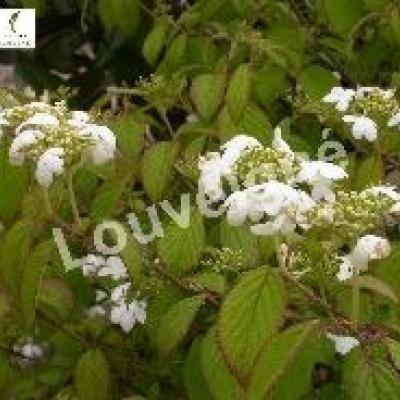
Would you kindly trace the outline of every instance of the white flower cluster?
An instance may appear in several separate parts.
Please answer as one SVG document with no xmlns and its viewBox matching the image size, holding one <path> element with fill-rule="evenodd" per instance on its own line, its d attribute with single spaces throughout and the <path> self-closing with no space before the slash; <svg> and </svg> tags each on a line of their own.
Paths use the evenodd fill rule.
<svg viewBox="0 0 400 400">
<path fill-rule="evenodd" d="M 211 201 L 224 201 L 224 207 L 227 211 L 227 220 L 234 225 L 241 225 L 248 219 L 255 224 L 250 228 L 256 235 L 264 235 L 287 234 L 293 232 L 298 225 L 306 230 L 308 226 L 306 215 L 315 205 L 319 201 L 332 201 L 335 197 L 331 187 L 335 182 L 347 177 L 346 172 L 340 167 L 333 164 L 320 161 L 309 161 L 303 160 L 293 153 L 289 146 L 281 137 L 281 131 L 277 127 L 271 149 L 264 149 L 269 154 L 274 154 L 274 164 L 254 162 L 248 155 L 252 155 L 253 149 L 262 149 L 262 145 L 254 138 L 242 135 L 235 137 L 221 147 L 222 153 L 209 153 L 199 164 L 200 173 L 199 186 L 200 190 L 206 194 Z M 253 177 L 262 167 L 263 171 L 275 171 L 274 173 L 264 174 L 265 181 L 257 184 L 254 179 L 242 179 L 245 187 L 241 189 L 238 183 L 237 167 L 244 158 L 252 168 L 248 169 L 247 175 Z M 223 189 L 225 183 L 230 184 L 232 192 L 227 198 Z M 285 174 L 278 174 L 276 170 L 284 170 Z"/>
<path fill-rule="evenodd" d="M 57 103 L 53 106 L 46 103 L 34 102 L 25 105 L 2 110 L 0 114 L 0 125 L 8 129 L 13 139 L 9 151 L 10 162 L 15 165 L 22 165 L 28 159 L 36 164 L 35 176 L 38 183 L 45 187 L 50 186 L 55 176 L 61 175 L 68 166 L 80 161 L 82 157 L 87 157 L 95 164 L 105 164 L 114 158 L 116 147 L 116 138 L 108 127 L 94 124 L 90 120 L 90 116 L 84 111 L 69 111 L 63 102 Z"/>
<path fill-rule="evenodd" d="M 365 235 L 358 240 L 356 245 L 351 253 L 340 258 L 341 262 L 337 276 L 340 281 L 345 281 L 362 272 L 367 270 L 369 261 L 382 259 L 388 257 L 390 253 L 390 244 L 387 239 L 373 235 Z"/>
<path fill-rule="evenodd" d="M 13 346 L 13 351 L 17 357 L 17 363 L 21 368 L 25 368 L 33 365 L 41 361 L 45 357 L 47 345 L 43 344 L 35 343 L 32 338 L 28 338 L 22 343 L 18 343 Z"/>
<path fill-rule="evenodd" d="M 128 271 L 122 259 L 117 256 L 104 257 L 99 255 L 89 254 L 81 259 L 80 263 L 84 275 L 94 277 L 109 277 L 114 281 L 118 282 L 117 286 L 112 289 L 110 295 L 106 292 L 102 290 L 97 290 L 96 295 L 96 305 L 92 306 L 88 311 L 89 317 L 105 317 L 108 315 L 112 324 L 119 325 L 126 333 L 130 332 L 136 323 L 145 323 L 147 303 L 143 300 L 129 299 L 129 291 L 132 283 L 127 282 L 128 276 Z"/>
<path fill-rule="evenodd" d="M 379 128 L 389 127 L 390 128 L 400 126 L 400 108 L 394 96 L 395 91 L 390 89 L 386 90 L 376 87 L 360 87 L 355 90 L 339 87 L 334 87 L 321 101 L 335 105 L 336 110 L 343 114 L 342 120 L 352 126 L 352 134 L 354 138 L 358 140 L 365 139 L 371 142 L 377 140 Z"/>
</svg>

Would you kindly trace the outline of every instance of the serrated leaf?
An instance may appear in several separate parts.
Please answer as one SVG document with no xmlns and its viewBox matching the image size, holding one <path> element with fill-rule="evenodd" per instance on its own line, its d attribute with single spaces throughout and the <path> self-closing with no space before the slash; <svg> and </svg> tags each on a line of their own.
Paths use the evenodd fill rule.
<svg viewBox="0 0 400 400">
<path fill-rule="evenodd" d="M 226 103 L 230 114 L 234 122 L 238 122 L 242 116 L 247 105 L 249 100 L 251 87 L 251 74 L 249 66 L 246 64 L 242 64 L 235 70 L 230 80 L 227 91 L 226 98 Z"/>
<path fill-rule="evenodd" d="M 241 120 L 238 125 L 239 132 L 245 132 L 247 135 L 252 136 L 259 140 L 262 144 L 266 145 L 270 144 L 273 137 L 273 130 L 272 126 L 265 113 L 259 108 L 256 105 L 249 103 L 245 109 Z"/>
<path fill-rule="evenodd" d="M 193 81 L 190 92 L 191 97 L 197 111 L 202 118 L 207 121 L 210 121 L 216 112 L 221 103 L 222 102 L 225 88 L 225 78 L 223 74 L 204 74 L 196 77 Z"/>
<path fill-rule="evenodd" d="M 170 24 L 168 17 L 163 16 L 155 20 L 152 30 L 150 31 L 145 40 L 143 46 L 143 55 L 145 59 L 150 65 L 154 66 L 156 63 L 165 44 L 165 39 L 167 36 L 169 30 Z"/>
<path fill-rule="evenodd" d="M 90 210 L 89 214 L 91 219 L 96 223 L 102 222 L 105 219 L 111 217 L 118 208 L 121 198 L 126 186 L 124 182 L 112 180 L 104 183 L 98 190 L 90 206 Z"/>
<path fill-rule="evenodd" d="M 22 266 L 23 266 L 28 255 L 30 246 L 32 241 L 32 234 L 30 226 L 25 221 L 20 221 L 13 225 L 2 240 L 2 243 L 0 255 L 0 267 L 2 283 L 15 301 L 19 301 L 19 292 Z"/>
<path fill-rule="evenodd" d="M 304 90 L 307 95 L 313 100 L 319 100 L 323 98 L 329 92 L 332 87 L 337 86 L 339 80 L 334 76 L 332 72 L 317 65 L 311 65 L 302 71 L 298 78 L 298 82 L 300 83 Z"/>
<path fill-rule="evenodd" d="M 3 141 L 0 145 L 0 220 L 4 223 L 9 223 L 13 221 L 20 208 L 22 200 L 28 189 L 29 183 L 29 173 L 27 168 L 23 167 L 10 165 L 8 155 L 8 151 Z"/>
<path fill-rule="evenodd" d="M 352 181 L 354 189 L 358 190 L 362 190 L 366 188 L 378 185 L 382 182 L 383 174 L 383 167 L 382 162 L 379 156 L 375 155 L 369 156 L 357 159 L 353 178 L 352 176 Z"/>
<path fill-rule="evenodd" d="M 263 400 L 276 382 L 284 373 L 286 369 L 293 361 L 309 337 L 316 327 L 316 322 L 312 321 L 290 327 L 272 339 L 264 348 L 257 359 L 247 391 L 247 400 Z"/>
<path fill-rule="evenodd" d="M 75 371 L 75 385 L 79 400 L 106 400 L 110 399 L 110 374 L 108 362 L 100 350 L 95 349 L 88 351 L 81 356 Z"/>
<path fill-rule="evenodd" d="M 356 284 L 362 289 L 367 289 L 373 292 L 381 295 L 390 299 L 396 303 L 399 301 L 398 297 L 392 288 L 387 284 L 381 280 L 373 276 L 369 275 L 358 275 L 352 279 L 349 283 L 352 285 Z"/>
<path fill-rule="evenodd" d="M 139 243 L 135 240 L 128 234 L 127 243 L 123 250 L 121 252 L 121 256 L 128 270 L 129 275 L 132 281 L 138 283 L 142 282 L 144 269 L 143 260 Z"/>
<path fill-rule="evenodd" d="M 205 273 L 197 274 L 192 277 L 188 278 L 189 282 L 199 289 L 203 288 L 208 291 L 214 292 L 221 295 L 225 294 L 226 285 L 226 281 L 225 277 L 221 275 L 216 272 L 203 272 Z"/>
<path fill-rule="evenodd" d="M 223 247 L 227 247 L 237 251 L 241 251 L 244 262 L 244 267 L 246 268 L 256 266 L 260 259 L 257 237 L 251 233 L 249 229 L 245 226 L 235 226 L 231 225 L 225 220 L 223 220 L 220 225 L 220 242 Z"/>
<path fill-rule="evenodd" d="M 74 297 L 72 292 L 67 284 L 63 280 L 55 278 L 45 279 L 40 282 L 40 289 L 38 293 L 37 300 L 38 305 L 41 311 L 47 315 L 50 315 L 52 320 L 65 320 L 70 316 L 74 306 Z"/>
<path fill-rule="evenodd" d="M 100 18 L 105 26 L 110 29 L 116 28 L 127 36 L 132 36 L 136 31 L 140 18 L 140 9 L 138 0 L 115 0 L 111 1 L 107 0 L 99 0 L 97 5 Z"/>
<path fill-rule="evenodd" d="M 343 372 L 343 381 L 344 387 L 349 397 L 353 400 L 396 400 L 400 398 L 400 381 L 399 376 L 395 370 L 383 359 L 370 359 L 368 354 L 364 354 L 360 348 L 356 351 L 353 351 L 346 361 Z"/>
<path fill-rule="evenodd" d="M 360 19 L 361 19 L 364 13 L 363 2 L 362 0 L 354 0 L 350 1 L 344 0 L 324 0 L 325 11 L 329 24 L 333 31 L 343 37 L 347 37 Z"/>
<path fill-rule="evenodd" d="M 138 120 L 138 116 L 134 113 L 133 113 L 119 119 L 113 126 L 112 129 L 115 134 L 117 138 L 118 148 L 124 156 L 128 158 L 133 161 L 137 161 L 143 149 L 144 145 L 144 135 L 145 127 L 143 123 Z"/>
<path fill-rule="evenodd" d="M 175 143 L 168 141 L 163 142 L 159 142 L 151 148 L 144 154 L 142 166 L 142 179 L 145 192 L 154 202 L 162 200 L 165 192 L 173 177 L 174 170 L 173 169 L 175 160 L 177 153 L 177 147 Z"/>
<path fill-rule="evenodd" d="M 250 375 L 256 357 L 267 340 L 275 334 L 282 320 L 285 306 L 285 295 L 282 282 L 276 273 L 268 267 L 261 267 L 247 273 L 231 291 L 227 296 L 221 308 L 217 325 L 219 342 L 223 353 L 230 367 L 242 382 L 246 382 Z"/>
<path fill-rule="evenodd" d="M 205 299 L 201 296 L 195 296 L 180 301 L 172 306 L 161 319 L 160 322 L 157 338 L 157 344 L 161 355 L 165 356 L 178 345 L 179 342 L 184 338 L 198 311 Z"/>
<path fill-rule="evenodd" d="M 289 83 L 288 79 L 284 70 L 278 66 L 273 64 L 268 64 L 264 66 L 254 74 L 254 86 L 253 90 L 256 98 L 259 103 L 264 107 L 269 107 L 271 103 L 285 91 L 289 87 Z"/>
<path fill-rule="evenodd" d="M 31 326 L 34 320 L 39 298 L 39 292 L 42 278 L 48 263 L 55 250 L 55 242 L 51 239 L 44 242 L 35 247 L 24 267 L 22 274 L 20 294 L 21 309 L 27 326 Z"/>
<path fill-rule="evenodd" d="M 187 355 L 183 367 L 183 381 L 185 385 L 187 395 L 189 400 L 212 400 L 209 393 L 206 382 L 203 375 L 201 365 L 201 342 L 197 337 L 193 342 Z"/>
<path fill-rule="evenodd" d="M 387 338 L 385 342 L 387 347 L 388 347 L 389 353 L 392 361 L 397 370 L 400 370 L 400 342 L 390 338 Z"/>
<path fill-rule="evenodd" d="M 160 238 L 157 244 L 157 248 L 158 254 L 162 262 L 168 269 L 172 273 L 177 276 L 190 272 L 199 262 L 204 248 L 205 240 L 205 231 L 202 217 L 198 212 L 194 212 L 191 216 L 189 228 L 182 228 L 173 223 L 166 227 L 164 233 L 164 237 Z"/>
<path fill-rule="evenodd" d="M 185 60 L 186 48 L 188 39 L 186 34 L 180 34 L 173 40 L 170 46 L 166 52 L 165 56 L 158 68 L 157 73 L 163 75 L 172 74 L 176 72 L 183 64 Z"/>
<path fill-rule="evenodd" d="M 230 372 L 218 347 L 217 342 L 215 329 L 212 327 L 206 337 L 202 339 L 201 360 L 202 370 L 210 392 L 212 396 L 213 400 L 240 400 L 245 399 L 243 391 L 234 377 Z"/>
</svg>

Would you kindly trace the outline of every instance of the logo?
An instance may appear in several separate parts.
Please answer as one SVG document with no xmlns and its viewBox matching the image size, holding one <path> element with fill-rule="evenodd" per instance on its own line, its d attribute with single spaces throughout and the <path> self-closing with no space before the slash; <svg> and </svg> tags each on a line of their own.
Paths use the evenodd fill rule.
<svg viewBox="0 0 400 400">
<path fill-rule="evenodd" d="M 0 48 L 7 49 L 30 49 L 35 48 L 35 9 L 0 9 Z"/>
</svg>

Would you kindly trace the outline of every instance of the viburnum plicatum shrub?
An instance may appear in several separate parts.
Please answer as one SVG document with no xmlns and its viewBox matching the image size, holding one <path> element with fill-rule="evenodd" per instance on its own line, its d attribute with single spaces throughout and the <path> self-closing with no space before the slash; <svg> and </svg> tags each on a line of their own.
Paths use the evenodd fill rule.
<svg viewBox="0 0 400 400">
<path fill-rule="evenodd" d="M 134 87 L 113 87 L 87 112 L 73 110 L 53 92 L 50 102 L 30 102 L 20 94 L 1 91 L 0 194 L 1 241 L 0 246 L 0 394 L 3 399 L 218 399 L 398 399 L 400 395 L 399 246 L 398 133 L 398 98 L 394 68 L 398 55 L 376 52 L 396 47 L 396 6 L 393 2 L 355 1 L 277 2 L 212 0 L 186 4 L 177 16 L 160 2 L 154 8 L 142 7 L 155 21 L 142 46 L 143 55 L 154 72 L 140 79 Z M 100 235 L 102 246 L 95 245 Z"/>
</svg>

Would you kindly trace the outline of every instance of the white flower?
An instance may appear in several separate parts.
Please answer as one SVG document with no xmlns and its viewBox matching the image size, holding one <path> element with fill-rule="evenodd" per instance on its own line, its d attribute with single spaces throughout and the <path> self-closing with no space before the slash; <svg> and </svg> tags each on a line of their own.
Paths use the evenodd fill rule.
<svg viewBox="0 0 400 400">
<path fill-rule="evenodd" d="M 396 191 L 396 187 L 384 186 L 376 186 L 378 187 L 374 187 L 364 190 L 363 193 L 369 193 L 373 195 L 378 196 L 380 195 L 389 197 L 391 200 L 396 201 L 400 201 L 400 193 Z"/>
<path fill-rule="evenodd" d="M 390 244 L 387 239 L 373 235 L 365 235 L 358 240 L 356 245 L 352 252 L 345 256 L 341 257 L 342 262 L 339 267 L 339 271 L 336 275 L 339 281 L 344 281 L 353 277 L 354 275 L 367 270 L 369 261 L 382 259 L 388 257 L 390 253 Z"/>
<path fill-rule="evenodd" d="M 2 126 L 4 126 L 8 125 L 8 121 L 6 119 L 3 111 L 1 109 L 0 112 L 0 141 L 2 138 L 3 133 Z"/>
<path fill-rule="evenodd" d="M 222 173 L 224 176 L 228 176 L 232 174 L 232 168 L 233 166 L 243 154 L 244 150 L 253 148 L 257 147 L 261 147 L 261 143 L 253 137 L 248 136 L 244 135 L 238 135 L 220 147 L 223 151 L 223 155 L 221 157 L 221 161 Z"/>
<path fill-rule="evenodd" d="M 342 262 L 339 267 L 339 271 L 336 275 L 337 279 L 342 282 L 344 281 L 352 278 L 354 274 L 354 269 L 353 265 L 349 256 L 342 256 L 344 257 L 340 257 L 340 258 Z"/>
<path fill-rule="evenodd" d="M 90 318 L 103 317 L 106 315 L 106 311 L 104 307 L 100 305 L 94 305 L 87 310 L 87 314 L 89 317 Z"/>
<path fill-rule="evenodd" d="M 64 170 L 64 161 L 62 157 L 64 156 L 64 150 L 61 148 L 50 148 L 43 153 L 38 160 L 35 175 L 37 181 L 40 185 L 45 187 L 49 187 L 53 181 L 55 175 L 61 175 Z"/>
<path fill-rule="evenodd" d="M 124 303 L 120 303 L 112 307 L 111 311 L 111 315 L 110 319 L 113 324 L 120 325 L 123 331 L 127 333 L 131 331 L 135 324 L 138 322 L 142 324 L 145 322 L 146 316 L 146 302 L 134 300 L 128 304 Z"/>
<path fill-rule="evenodd" d="M 386 258 L 390 253 L 390 244 L 388 240 L 384 238 L 378 236 L 372 235 L 365 235 L 358 240 L 356 245 L 351 255 L 351 261 L 356 268 L 360 271 L 366 270 L 368 266 L 368 262 L 372 260 L 376 260 Z"/>
<path fill-rule="evenodd" d="M 57 118 L 53 115 L 45 112 L 37 112 L 32 116 L 30 117 L 16 128 L 16 134 L 18 135 L 24 127 L 32 125 L 56 126 L 58 126 L 59 122 Z"/>
<path fill-rule="evenodd" d="M 107 298 L 108 297 L 107 292 L 106 292 L 102 290 L 96 290 L 96 302 L 101 302 Z"/>
<path fill-rule="evenodd" d="M 313 186 L 312 192 L 312 196 L 314 200 L 324 199 L 330 201 L 334 200 L 334 195 L 330 188 L 332 184 L 332 182 L 346 178 L 348 175 L 342 168 L 334 164 L 321 161 L 304 161 L 301 165 L 301 170 L 296 179 L 299 182 L 305 182 Z"/>
<path fill-rule="evenodd" d="M 91 149 L 91 154 L 92 160 L 94 164 L 98 165 L 106 163 L 110 161 L 114 158 L 116 149 L 116 139 L 113 133 L 108 127 L 94 124 L 87 124 L 79 131 L 82 136 L 91 138 L 93 142 Z"/>
<path fill-rule="evenodd" d="M 281 136 L 282 131 L 280 126 L 277 126 L 274 131 L 274 137 L 272 143 L 272 147 L 276 150 L 284 152 L 284 153 L 293 154 L 293 152 L 288 144 L 282 139 L 282 134 Z"/>
<path fill-rule="evenodd" d="M 333 341 L 334 343 L 336 352 L 342 355 L 345 355 L 350 352 L 353 348 L 357 347 L 360 343 L 359 342 L 356 338 L 349 336 L 336 335 L 329 333 L 327 333 L 327 337 Z"/>
<path fill-rule="evenodd" d="M 200 172 L 199 185 L 206 195 L 213 201 L 217 201 L 221 200 L 226 196 L 222 188 L 222 168 L 221 159 L 219 153 L 209 153 L 206 158 L 201 158 L 199 162 L 199 168 Z"/>
<path fill-rule="evenodd" d="M 35 144 L 39 138 L 43 137 L 43 132 L 36 130 L 26 130 L 16 136 L 10 146 L 9 153 L 10 163 L 14 165 L 22 165 L 25 159 L 25 152 L 26 148 L 31 146 Z"/>
<path fill-rule="evenodd" d="M 353 137 L 356 139 L 360 139 L 364 138 L 369 141 L 375 141 L 377 138 L 377 124 L 371 119 L 365 116 L 345 115 L 342 120 L 347 123 L 353 124 L 352 131 Z"/>
<path fill-rule="evenodd" d="M 127 269 L 124 263 L 120 257 L 114 256 L 110 256 L 107 260 L 104 266 L 100 267 L 98 274 L 99 277 L 110 276 L 115 280 L 122 279 L 120 278 L 125 278 L 128 276 Z"/>
<path fill-rule="evenodd" d="M 68 120 L 68 124 L 73 127 L 79 129 L 83 128 L 85 125 L 89 123 L 90 118 L 89 114 L 83 111 L 72 111 L 71 116 L 72 117 Z"/>
<path fill-rule="evenodd" d="M 94 254 L 90 254 L 80 259 L 80 263 L 82 267 L 83 275 L 86 276 L 92 275 L 96 275 L 99 269 L 105 264 L 105 260 L 104 257 L 95 255 Z"/>
<path fill-rule="evenodd" d="M 128 282 L 120 285 L 114 288 L 111 293 L 111 300 L 116 303 L 123 301 L 126 297 L 131 285 L 132 284 Z"/>
<path fill-rule="evenodd" d="M 373 92 L 377 92 L 384 100 L 389 100 L 394 97 L 395 91 L 396 90 L 391 89 L 385 90 L 378 87 L 358 87 L 356 91 L 356 98 L 363 98 L 369 95 L 369 94 Z"/>
<path fill-rule="evenodd" d="M 352 89 L 345 89 L 341 87 L 333 87 L 328 95 L 327 95 L 321 100 L 324 102 L 334 104 L 336 109 L 341 112 L 345 112 L 348 108 L 350 103 L 354 98 L 356 92 Z"/>
<path fill-rule="evenodd" d="M 388 127 L 398 127 L 400 124 L 400 111 L 399 111 L 392 115 L 388 122 Z"/>
<path fill-rule="evenodd" d="M 263 184 L 254 186 L 239 192 L 235 192 L 226 200 L 225 205 L 227 208 L 227 216 L 228 222 L 237 225 L 243 223 L 248 216 L 254 222 L 258 221 L 265 215 L 273 219 L 265 223 L 255 225 L 251 227 L 252 232 L 259 235 L 270 235 L 280 233 L 286 234 L 293 231 L 297 225 L 305 227 L 305 218 L 304 213 L 313 207 L 315 203 L 306 193 L 276 181 L 270 181 Z"/>
</svg>

